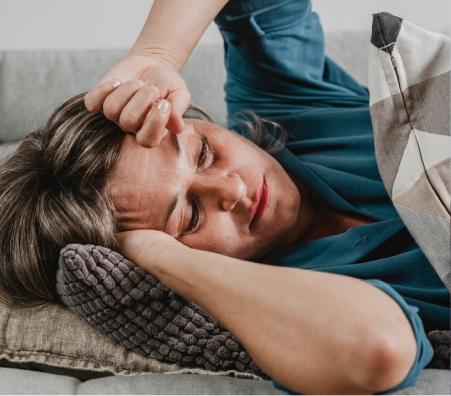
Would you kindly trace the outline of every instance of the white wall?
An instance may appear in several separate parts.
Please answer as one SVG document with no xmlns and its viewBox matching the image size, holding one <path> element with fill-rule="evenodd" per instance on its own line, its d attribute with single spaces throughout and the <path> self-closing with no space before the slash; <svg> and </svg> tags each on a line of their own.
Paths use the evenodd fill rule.
<svg viewBox="0 0 451 396">
<path fill-rule="evenodd" d="M 320 16 L 324 30 L 331 32 L 339 30 L 371 30 L 372 14 L 382 12 L 388 12 L 396 16 L 400 17 L 428 30 L 438 30 L 449 24 L 451 20 L 451 0 L 337 0 L 312 0 L 313 8 Z"/>
<path fill-rule="evenodd" d="M 0 0 L 0 50 L 32 50 L 122 48 L 130 48 L 140 31 L 152 4 L 152 0 Z M 319 13 L 325 32 L 340 30 L 369 30 L 371 26 L 371 14 L 386 11 L 426 28 L 434 30 L 450 23 L 450 0 L 424 0 L 420 1 L 408 0 L 313 0 L 313 10 Z M 222 39 L 216 26 L 212 24 L 202 38 L 200 44 L 220 43 Z"/>
</svg>

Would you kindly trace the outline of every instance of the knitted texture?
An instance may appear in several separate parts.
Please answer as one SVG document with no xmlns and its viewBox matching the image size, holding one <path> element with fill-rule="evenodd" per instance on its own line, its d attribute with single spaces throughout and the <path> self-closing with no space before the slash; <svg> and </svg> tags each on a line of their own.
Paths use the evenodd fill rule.
<svg viewBox="0 0 451 396">
<path fill-rule="evenodd" d="M 198 367 L 212 371 L 234 370 L 255 374 L 265 379 L 270 379 L 252 360 L 239 341 L 208 313 L 198 306 L 170 290 L 155 277 L 119 254 L 104 247 L 89 245 L 72 244 L 66 246 L 61 252 L 57 277 L 57 291 L 63 304 L 97 329 L 127 349 L 143 356 L 190 367 Z M 450 330 L 432 330 L 427 335 L 434 349 L 434 357 L 426 368 L 450 369 Z"/>
<path fill-rule="evenodd" d="M 195 304 L 170 290 L 155 277 L 119 254 L 105 247 L 91 245 L 69 244 L 61 251 L 57 276 L 57 291 L 63 304 L 97 329 L 127 349 L 146 357 L 190 367 L 197 367 L 212 371 L 234 370 L 255 374 L 267 380 L 271 379 L 253 361 L 239 341 L 208 313 Z"/>
<path fill-rule="evenodd" d="M 445 369 L 450 370 L 450 337 L 450 330 L 433 330 L 428 333 L 428 338 L 432 345 L 434 350 L 434 355 L 432 361 L 425 367 L 428 368 Z"/>
</svg>

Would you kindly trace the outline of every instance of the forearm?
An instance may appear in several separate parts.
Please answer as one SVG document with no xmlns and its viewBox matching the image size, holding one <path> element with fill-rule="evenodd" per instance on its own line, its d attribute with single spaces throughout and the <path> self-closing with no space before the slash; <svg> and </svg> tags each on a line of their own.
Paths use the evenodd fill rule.
<svg viewBox="0 0 451 396">
<path fill-rule="evenodd" d="M 181 258 L 176 252 L 164 254 L 161 259 L 152 260 L 152 264 L 140 264 L 160 279 L 165 285 L 206 310 L 229 330 L 242 343 L 253 359 L 269 376 L 293 390 L 303 393 L 352 393 L 370 383 L 369 378 L 378 378 L 379 373 L 367 373 L 380 367 L 373 365 L 376 351 L 382 350 L 389 333 L 400 330 L 398 324 L 403 311 L 385 293 L 359 280 L 341 275 L 258 264 L 198 250 L 191 250 Z"/>
<path fill-rule="evenodd" d="M 136 54 L 146 54 L 150 53 L 157 54 L 176 68 L 176 70 L 180 71 L 204 32 L 228 0 L 210 0 L 206 1 L 180 0 L 155 0 L 145 24 L 139 36 L 130 52 Z"/>
</svg>

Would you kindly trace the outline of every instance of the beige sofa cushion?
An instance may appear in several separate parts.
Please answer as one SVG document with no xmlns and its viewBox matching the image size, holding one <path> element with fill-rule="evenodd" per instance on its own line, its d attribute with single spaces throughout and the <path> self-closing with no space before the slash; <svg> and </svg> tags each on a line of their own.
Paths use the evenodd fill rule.
<svg viewBox="0 0 451 396">
<path fill-rule="evenodd" d="M 234 376 L 240 378 L 261 379 L 257 376 L 249 373 L 243 373 L 233 370 L 214 372 L 193 368 L 184 368 L 176 364 L 163 363 L 155 359 L 146 358 L 134 352 L 130 352 L 95 329 L 76 315 L 58 303 L 48 303 L 37 308 L 9 308 L 0 304 L 0 366 L 30 369 L 46 372 L 73 376 L 83 381 L 104 376 L 115 375 L 134 375 L 154 373 L 191 373 Z"/>
</svg>

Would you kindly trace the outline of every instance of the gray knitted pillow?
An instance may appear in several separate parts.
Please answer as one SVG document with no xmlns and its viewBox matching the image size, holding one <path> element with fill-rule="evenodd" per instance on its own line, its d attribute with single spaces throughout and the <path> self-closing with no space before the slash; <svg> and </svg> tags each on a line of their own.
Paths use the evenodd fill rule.
<svg viewBox="0 0 451 396">
<path fill-rule="evenodd" d="M 122 346 L 143 356 L 191 367 L 198 367 L 212 371 L 235 370 L 255 374 L 265 379 L 270 379 L 252 360 L 239 341 L 208 313 L 195 304 L 176 294 L 164 285 L 155 277 L 119 254 L 104 247 L 91 245 L 69 244 L 61 251 L 56 286 L 62 303 L 97 329 Z"/>
</svg>

